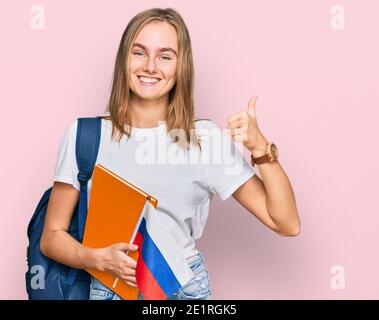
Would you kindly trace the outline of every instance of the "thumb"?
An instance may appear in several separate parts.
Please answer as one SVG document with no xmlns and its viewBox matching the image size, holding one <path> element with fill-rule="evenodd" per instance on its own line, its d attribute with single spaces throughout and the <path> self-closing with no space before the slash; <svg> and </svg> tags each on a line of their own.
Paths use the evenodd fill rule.
<svg viewBox="0 0 379 320">
<path fill-rule="evenodd" d="M 118 250 L 127 251 L 133 251 L 139 248 L 138 247 L 138 246 L 134 244 L 128 243 L 119 243 L 117 246 Z"/>
<path fill-rule="evenodd" d="M 255 96 L 251 98 L 248 104 L 248 115 L 249 115 L 256 119 L 255 106 L 257 99 L 257 97 Z"/>
</svg>

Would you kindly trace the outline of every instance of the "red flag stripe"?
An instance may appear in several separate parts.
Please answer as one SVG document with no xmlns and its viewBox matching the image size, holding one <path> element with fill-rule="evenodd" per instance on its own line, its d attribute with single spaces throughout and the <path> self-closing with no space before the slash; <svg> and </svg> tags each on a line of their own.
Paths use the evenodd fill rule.
<svg viewBox="0 0 379 320">
<path fill-rule="evenodd" d="M 158 283 L 149 270 L 146 266 L 141 252 L 140 252 L 137 263 L 136 272 L 136 280 L 139 288 L 145 300 L 160 300 L 167 299 L 166 295 Z M 142 248 L 143 237 L 140 232 L 138 232 L 135 239 L 134 243 L 138 245 L 140 251 Z"/>
</svg>

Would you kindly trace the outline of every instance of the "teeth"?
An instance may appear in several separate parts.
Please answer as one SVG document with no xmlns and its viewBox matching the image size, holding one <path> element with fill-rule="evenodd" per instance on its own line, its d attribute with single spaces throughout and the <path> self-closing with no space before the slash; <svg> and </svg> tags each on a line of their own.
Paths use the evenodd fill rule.
<svg viewBox="0 0 379 320">
<path fill-rule="evenodd" d="M 154 83 L 159 81 L 159 80 L 154 78 L 138 77 L 142 82 Z"/>
</svg>

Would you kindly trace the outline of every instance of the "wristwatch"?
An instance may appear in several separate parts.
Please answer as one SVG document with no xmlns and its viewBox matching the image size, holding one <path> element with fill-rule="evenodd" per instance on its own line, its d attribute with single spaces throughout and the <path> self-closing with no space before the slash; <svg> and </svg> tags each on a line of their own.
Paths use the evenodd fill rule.
<svg viewBox="0 0 379 320">
<path fill-rule="evenodd" d="M 255 164 L 262 164 L 268 162 L 272 162 L 277 160 L 279 155 L 277 146 L 272 142 L 267 144 L 267 152 L 265 155 L 255 158 L 254 158 L 252 153 L 251 155 L 251 163 L 254 168 Z"/>
</svg>

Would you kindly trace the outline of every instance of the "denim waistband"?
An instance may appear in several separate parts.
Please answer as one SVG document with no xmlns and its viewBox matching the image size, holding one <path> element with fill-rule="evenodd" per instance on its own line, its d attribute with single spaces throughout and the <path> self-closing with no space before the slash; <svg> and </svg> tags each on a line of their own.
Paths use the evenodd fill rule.
<svg viewBox="0 0 379 320">
<path fill-rule="evenodd" d="M 189 265 L 190 264 L 191 264 L 196 261 L 199 260 L 202 255 L 201 252 L 197 252 L 199 253 L 195 253 L 197 254 L 191 257 L 191 258 L 187 260 Z"/>
<path fill-rule="evenodd" d="M 192 271 L 196 274 L 201 273 L 199 272 L 207 271 L 208 273 L 208 269 L 203 256 L 201 253 L 198 253 L 196 258 L 193 261 L 189 262 L 189 265 Z"/>
</svg>

